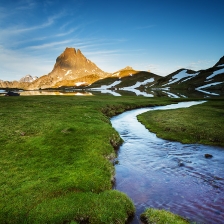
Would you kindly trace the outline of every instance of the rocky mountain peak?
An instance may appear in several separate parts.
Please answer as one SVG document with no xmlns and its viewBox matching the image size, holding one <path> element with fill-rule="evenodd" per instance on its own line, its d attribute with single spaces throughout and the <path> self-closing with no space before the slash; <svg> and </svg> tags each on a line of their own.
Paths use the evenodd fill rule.
<svg viewBox="0 0 224 224">
<path fill-rule="evenodd" d="M 88 85 L 94 80 L 95 82 L 96 77 L 101 78 L 105 78 L 108 74 L 99 68 L 92 62 L 85 57 L 79 49 L 77 50 L 74 48 L 66 48 L 62 54 L 57 57 L 56 62 L 52 71 L 48 75 L 40 77 L 30 88 L 35 89 L 51 88 L 55 88 L 63 86 L 80 86 L 80 82 L 83 86 Z"/>
<path fill-rule="evenodd" d="M 20 79 L 19 82 L 32 82 L 38 78 L 39 77 L 34 76 L 33 78 L 31 75 L 26 75 L 26 76 Z"/>
<path fill-rule="evenodd" d="M 130 66 L 126 66 L 126 67 L 121 70 L 135 70 Z"/>
</svg>

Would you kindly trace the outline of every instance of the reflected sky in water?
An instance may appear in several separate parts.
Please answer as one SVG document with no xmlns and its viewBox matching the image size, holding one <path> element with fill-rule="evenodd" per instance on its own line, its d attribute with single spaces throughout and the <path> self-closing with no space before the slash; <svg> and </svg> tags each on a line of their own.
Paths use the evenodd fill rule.
<svg viewBox="0 0 224 224">
<path fill-rule="evenodd" d="M 224 148 L 218 147 L 195 144 L 184 144 L 169 141 L 158 138 L 155 134 L 148 131 L 142 124 L 138 122 L 136 116 L 147 111 L 154 110 L 162 110 L 188 107 L 203 102 L 188 102 L 152 108 L 144 108 L 126 112 L 111 119 L 112 126 L 117 130 L 124 141 L 119 150 L 118 157 L 119 164 L 115 166 L 116 172 L 116 180 L 115 189 L 125 192 L 133 201 L 136 207 L 136 215 L 132 223 L 139 223 L 139 216 L 147 207 L 151 207 L 168 210 L 198 223 L 222 223 L 224 219 Z M 205 158 L 204 154 L 210 154 L 214 157 L 210 159 Z"/>
</svg>

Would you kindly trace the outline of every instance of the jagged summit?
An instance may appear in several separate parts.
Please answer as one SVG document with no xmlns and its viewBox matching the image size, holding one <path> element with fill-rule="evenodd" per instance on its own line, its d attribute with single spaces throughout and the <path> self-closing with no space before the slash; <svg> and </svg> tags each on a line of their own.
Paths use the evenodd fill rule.
<svg viewBox="0 0 224 224">
<path fill-rule="evenodd" d="M 52 71 L 48 75 L 40 77 L 39 79 L 30 86 L 30 89 L 49 88 L 57 88 L 63 86 L 86 86 L 97 80 L 101 78 L 105 78 L 108 74 L 100 69 L 95 64 L 85 57 L 79 49 L 77 50 L 74 48 L 66 48 L 61 55 L 57 57 L 56 62 Z"/>
<path fill-rule="evenodd" d="M 31 75 L 26 75 L 26 76 L 20 79 L 19 82 L 32 82 L 38 78 L 37 76 L 32 77 Z"/>
<path fill-rule="evenodd" d="M 79 49 L 77 50 L 74 48 L 66 48 L 64 52 L 56 59 L 56 63 L 52 71 L 53 72 L 54 72 L 58 69 L 60 69 L 64 71 L 66 75 L 66 72 L 72 73 L 81 76 L 79 75 L 84 76 L 87 74 L 95 74 L 104 75 L 105 73 L 100 69 L 92 62 L 85 57 Z M 63 72 L 57 71 L 60 72 L 62 76 L 63 74 Z"/>
<path fill-rule="evenodd" d="M 120 71 L 123 70 L 135 70 L 130 66 L 126 66 L 126 67 L 120 70 Z"/>
</svg>

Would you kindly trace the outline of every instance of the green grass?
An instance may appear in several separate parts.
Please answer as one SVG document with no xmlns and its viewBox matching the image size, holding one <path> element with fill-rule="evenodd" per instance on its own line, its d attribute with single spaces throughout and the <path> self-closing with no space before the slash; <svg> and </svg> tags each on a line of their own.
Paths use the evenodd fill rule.
<svg viewBox="0 0 224 224">
<path fill-rule="evenodd" d="M 143 123 L 149 130 L 157 134 L 157 136 L 166 139 L 177 141 L 184 143 L 198 143 L 203 144 L 224 146 L 224 99 L 218 99 L 216 100 L 210 100 L 206 103 L 194 106 L 188 108 L 172 110 L 160 111 L 153 111 L 147 112 L 138 116 L 139 121 Z"/>
<path fill-rule="evenodd" d="M 127 218 L 134 213 L 134 207 L 132 202 L 125 194 L 111 189 L 113 185 L 114 168 L 111 161 L 115 158 L 116 154 L 114 150 L 122 141 L 117 133 L 111 126 L 109 117 L 129 109 L 146 106 L 170 104 L 171 99 L 161 99 L 138 97 L 116 97 L 108 96 L 86 97 L 64 96 L 21 96 L 19 97 L 0 97 L 0 177 L 0 223 L 78 223 L 85 221 L 92 223 L 124 223 Z"/>
<path fill-rule="evenodd" d="M 189 222 L 180 216 L 174 214 L 170 212 L 163 210 L 156 209 L 150 208 L 149 209 L 145 209 L 147 210 L 141 215 L 141 219 L 144 223 L 149 224 L 188 224 Z"/>
</svg>

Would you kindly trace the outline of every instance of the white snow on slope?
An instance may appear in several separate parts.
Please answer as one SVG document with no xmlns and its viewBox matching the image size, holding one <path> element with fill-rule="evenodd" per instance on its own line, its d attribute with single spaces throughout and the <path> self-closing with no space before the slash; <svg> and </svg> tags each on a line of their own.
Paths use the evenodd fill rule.
<svg viewBox="0 0 224 224">
<path fill-rule="evenodd" d="M 201 91 L 200 90 L 214 85 L 216 85 L 221 83 L 223 82 L 216 82 L 208 84 L 207 84 L 199 87 L 195 89 L 197 90 Z"/>
<path fill-rule="evenodd" d="M 191 76 L 181 81 L 182 82 L 184 82 L 198 75 L 200 73 L 198 72 L 194 74 L 191 74 Z"/>
<path fill-rule="evenodd" d="M 122 81 L 119 80 L 117 81 L 116 81 L 109 85 L 108 86 L 106 85 L 101 86 L 100 89 L 108 89 L 117 85 Z"/>
<path fill-rule="evenodd" d="M 181 98 L 175 94 L 165 91 L 161 91 L 163 92 L 169 96 L 171 98 Z"/>
<path fill-rule="evenodd" d="M 206 91 L 199 89 L 197 90 L 208 95 L 219 95 L 219 94 Z"/>
<path fill-rule="evenodd" d="M 66 76 L 72 72 L 72 70 L 68 70 L 65 75 Z"/>
<path fill-rule="evenodd" d="M 218 70 L 214 72 L 212 73 L 214 74 L 212 74 L 205 79 L 210 79 L 219 74 L 224 73 L 224 68 L 219 70 Z"/>
<path fill-rule="evenodd" d="M 142 82 L 136 82 L 136 84 L 134 85 L 122 88 L 124 90 L 128 90 L 137 88 L 141 86 L 142 85 L 144 85 L 150 83 L 154 81 L 154 78 L 151 78 Z"/>
<path fill-rule="evenodd" d="M 182 71 L 172 77 L 171 82 L 168 83 L 163 85 L 163 86 L 172 84 L 184 78 L 188 78 L 182 81 L 182 82 L 192 78 L 196 76 L 198 73 L 193 74 L 189 74 L 188 75 L 187 70 L 182 70 Z"/>
<path fill-rule="evenodd" d="M 224 64 L 222 64 L 217 66 L 215 67 L 223 67 L 224 65 Z"/>
</svg>

